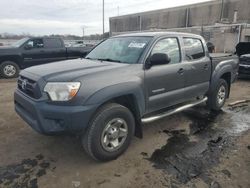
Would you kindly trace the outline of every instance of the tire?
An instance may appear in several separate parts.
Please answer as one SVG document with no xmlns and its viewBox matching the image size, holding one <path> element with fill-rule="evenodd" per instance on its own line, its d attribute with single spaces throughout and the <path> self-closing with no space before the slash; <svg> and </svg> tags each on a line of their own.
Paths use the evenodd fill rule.
<svg viewBox="0 0 250 188">
<path fill-rule="evenodd" d="M 89 123 L 89 127 L 85 134 L 82 137 L 82 144 L 86 153 L 94 159 L 100 161 L 109 161 L 118 158 L 121 154 L 125 152 L 129 145 L 134 134 L 135 128 L 135 121 L 133 115 L 129 109 L 121 105 L 114 103 L 110 103 L 112 104 L 107 104 L 101 107 L 97 112 Z"/>
<path fill-rule="evenodd" d="M 11 61 L 5 61 L 1 63 L 0 66 L 0 75 L 5 78 L 14 78 L 18 76 L 19 75 L 19 71 L 20 71 L 19 67 L 15 62 Z"/>
<path fill-rule="evenodd" d="M 215 89 L 208 98 L 208 107 L 212 110 L 219 111 L 224 105 L 229 92 L 228 89 L 228 83 L 223 79 L 219 79 L 218 83 Z"/>
</svg>

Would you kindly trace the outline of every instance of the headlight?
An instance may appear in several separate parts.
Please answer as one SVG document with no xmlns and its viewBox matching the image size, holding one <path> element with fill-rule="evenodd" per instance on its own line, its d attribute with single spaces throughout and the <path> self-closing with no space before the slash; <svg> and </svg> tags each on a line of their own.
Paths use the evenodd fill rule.
<svg viewBox="0 0 250 188">
<path fill-rule="evenodd" d="M 80 87 L 80 82 L 49 82 L 45 85 L 44 90 L 44 92 L 47 92 L 49 96 L 52 101 L 67 101 L 73 98 L 77 93 Z"/>
</svg>

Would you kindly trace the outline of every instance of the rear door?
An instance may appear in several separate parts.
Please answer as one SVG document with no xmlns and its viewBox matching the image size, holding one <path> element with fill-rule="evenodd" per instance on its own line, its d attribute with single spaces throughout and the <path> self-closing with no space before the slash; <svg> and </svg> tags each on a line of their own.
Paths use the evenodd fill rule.
<svg viewBox="0 0 250 188">
<path fill-rule="evenodd" d="M 179 42 L 179 39 L 175 37 L 169 37 L 158 40 L 154 45 L 150 54 L 150 56 L 156 53 L 166 53 L 171 59 L 170 64 L 161 65 L 157 65 L 153 66 L 145 71 L 145 82 L 147 99 L 147 113 L 161 109 L 178 103 L 182 101 L 183 97 L 183 93 L 182 89 L 184 86 L 183 64 L 181 62 L 181 54 Z"/>
<path fill-rule="evenodd" d="M 63 60 L 67 59 L 67 54 L 66 49 L 64 45 L 62 40 L 59 38 L 44 38 L 44 52 L 43 50 L 44 60 L 47 62 L 51 62 Z"/>
<path fill-rule="evenodd" d="M 200 38 L 183 37 L 184 55 L 185 59 L 184 57 L 183 63 L 185 71 L 185 96 L 184 94 L 185 99 L 188 99 L 203 95 L 208 91 L 211 75 L 211 71 L 212 67 L 210 57 L 206 54 L 208 54 L 206 47 L 202 44 L 204 44 Z"/>
</svg>

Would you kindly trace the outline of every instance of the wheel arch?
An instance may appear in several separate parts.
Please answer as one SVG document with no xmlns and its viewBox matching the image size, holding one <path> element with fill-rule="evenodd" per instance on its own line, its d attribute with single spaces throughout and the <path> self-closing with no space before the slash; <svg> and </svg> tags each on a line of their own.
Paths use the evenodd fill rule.
<svg viewBox="0 0 250 188">
<path fill-rule="evenodd" d="M 219 79 L 223 79 L 227 82 L 228 86 L 228 94 L 227 98 L 229 97 L 231 85 L 232 79 L 232 67 L 229 65 L 224 65 L 226 66 L 222 66 L 219 68 L 214 70 L 214 71 L 211 78 L 210 87 L 208 93 L 208 95 L 211 95 L 212 91 L 216 88 L 217 82 L 218 84 Z"/>
<path fill-rule="evenodd" d="M 22 68 L 20 64 L 21 61 L 21 57 L 17 55 L 15 56 L 4 56 L 0 57 L 0 65 L 5 62 L 7 61 L 11 61 L 17 64 L 17 66 L 21 69 Z"/>
<path fill-rule="evenodd" d="M 116 103 L 126 107 L 127 108 L 131 111 L 135 119 L 135 136 L 139 138 L 142 138 L 143 136 L 142 124 L 141 119 L 141 113 L 139 108 L 140 108 L 136 100 L 136 97 L 132 94 L 127 94 L 119 96 L 118 96 L 108 99 L 110 100 L 103 101 L 96 110 L 97 111 L 103 106 L 109 103 Z M 95 113 L 96 112 L 92 113 L 95 114 Z"/>
<path fill-rule="evenodd" d="M 121 105 L 126 107 L 127 108 L 131 111 L 135 119 L 135 136 L 139 138 L 141 138 L 143 137 L 143 133 L 141 120 L 141 116 L 138 104 L 134 95 L 132 94 L 126 94 L 128 95 L 124 95 L 117 97 L 113 98 L 106 102 L 107 103 L 111 103 L 113 102 Z"/>
<path fill-rule="evenodd" d="M 86 105 L 95 103 L 99 104 L 99 106 L 96 111 L 102 106 L 108 103 L 117 103 L 126 107 L 133 113 L 136 122 L 134 123 L 136 124 L 135 129 L 135 136 L 142 138 L 143 136 L 142 126 L 141 119 L 142 115 L 145 111 L 145 101 L 143 91 L 143 89 L 139 87 L 136 83 L 127 83 L 125 84 L 120 84 L 112 86 L 107 87 L 100 90 L 91 96 L 85 103 Z"/>
</svg>

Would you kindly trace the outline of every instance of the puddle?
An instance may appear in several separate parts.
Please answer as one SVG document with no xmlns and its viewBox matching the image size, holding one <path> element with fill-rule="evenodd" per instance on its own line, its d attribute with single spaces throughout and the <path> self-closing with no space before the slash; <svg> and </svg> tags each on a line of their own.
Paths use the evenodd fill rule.
<svg viewBox="0 0 250 188">
<path fill-rule="evenodd" d="M 36 188 L 38 187 L 37 180 L 40 177 L 46 174 L 47 170 L 49 169 L 51 165 L 49 161 L 44 159 L 43 155 L 39 154 L 33 159 L 25 159 L 21 162 L 22 163 L 9 165 L 4 167 L 0 167 L 0 187 L 27 187 Z"/>
<path fill-rule="evenodd" d="M 201 133 L 206 130 L 208 130 L 212 128 L 212 124 L 215 123 L 216 118 L 219 116 L 223 115 L 224 113 L 223 111 L 215 112 L 209 112 L 208 110 L 200 108 L 195 108 L 187 110 L 183 114 L 186 116 L 191 120 L 191 123 L 189 125 L 189 134 L 191 135 L 195 135 Z"/>
<path fill-rule="evenodd" d="M 243 132 L 248 131 L 246 130 L 250 129 L 250 102 L 246 103 L 245 103 L 231 107 L 225 110 L 227 113 L 231 115 L 231 123 L 232 127 L 226 131 L 231 135 L 239 135 Z"/>
<path fill-rule="evenodd" d="M 226 140 L 221 136 L 215 136 L 212 139 L 209 134 L 203 137 L 206 141 L 192 141 L 189 135 L 181 133 L 175 134 L 170 138 L 169 137 L 167 144 L 161 148 L 154 151 L 149 160 L 154 163 L 154 168 L 161 169 L 173 175 L 178 181 L 182 183 L 186 183 L 195 177 L 204 175 L 207 169 L 215 165 L 219 162 L 219 157 L 221 153 L 223 153 L 224 148 L 220 146 L 226 143 L 230 145 L 230 140 Z"/>
<path fill-rule="evenodd" d="M 152 162 L 154 167 L 158 169 L 161 169 L 171 175 L 181 183 L 187 183 L 193 178 L 198 177 L 204 180 L 209 185 L 211 185 L 212 181 L 207 174 L 208 170 L 219 163 L 219 159 L 221 155 L 226 153 L 227 149 L 234 147 L 234 143 L 238 136 L 244 132 L 250 129 L 250 106 L 249 103 L 246 105 L 242 105 L 238 108 L 228 108 L 219 112 L 210 112 L 204 109 L 198 108 L 191 109 L 183 113 L 191 122 L 187 130 L 166 130 L 162 131 L 170 136 L 166 144 L 160 148 L 155 150 L 152 155 L 148 159 Z"/>
</svg>

